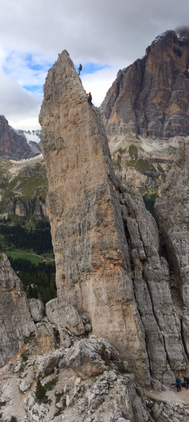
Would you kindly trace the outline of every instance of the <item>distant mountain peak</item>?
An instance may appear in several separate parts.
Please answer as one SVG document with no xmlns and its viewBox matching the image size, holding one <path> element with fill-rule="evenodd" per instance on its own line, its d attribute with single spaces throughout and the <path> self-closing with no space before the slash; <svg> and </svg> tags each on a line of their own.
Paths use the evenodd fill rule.
<svg viewBox="0 0 189 422">
<path fill-rule="evenodd" d="M 132 65 L 118 72 L 116 79 L 107 93 L 101 107 L 108 135 L 131 134 L 135 136 L 139 135 L 144 137 L 165 139 L 177 136 L 189 136 L 189 30 L 185 28 L 177 32 L 170 30 L 159 35 L 146 50 L 146 55 L 141 59 L 136 60 Z"/>
<path fill-rule="evenodd" d="M 40 145 L 36 143 L 40 141 L 41 132 L 40 130 L 34 131 L 30 131 L 16 130 L 9 125 L 7 120 L 4 115 L 0 115 L 0 157 L 7 159 L 19 160 L 33 157 L 41 153 Z M 31 146 L 30 144 L 31 141 Z"/>
</svg>

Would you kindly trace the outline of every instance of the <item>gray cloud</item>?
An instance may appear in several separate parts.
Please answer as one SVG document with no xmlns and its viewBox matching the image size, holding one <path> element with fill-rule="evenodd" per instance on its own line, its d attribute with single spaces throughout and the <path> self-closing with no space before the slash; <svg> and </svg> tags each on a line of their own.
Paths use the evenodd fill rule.
<svg viewBox="0 0 189 422">
<path fill-rule="evenodd" d="M 92 62 L 110 65 L 118 70 L 144 55 L 146 47 L 150 44 L 157 35 L 166 30 L 188 25 L 187 19 L 188 15 L 188 0 L 180 0 L 179 5 L 176 0 L 132 0 L 118 0 L 110 2 L 109 0 L 53 0 L 27 0 L 16 0 L 11 0 L 7 2 L 0 0 L 0 47 L 4 54 L 0 57 L 2 65 L 9 54 L 14 52 L 15 62 L 15 67 L 17 66 L 16 53 L 20 56 L 26 54 L 34 54 L 38 56 L 42 63 L 46 61 L 53 63 L 57 59 L 57 54 L 64 49 L 68 50 L 72 59 L 76 63 Z M 30 103 L 32 110 L 36 112 L 36 104 L 39 103 L 39 98 L 30 96 L 26 99 L 25 92 L 20 88 L 17 93 L 18 97 L 18 107 L 10 105 L 11 113 L 15 107 L 18 115 L 21 104 Z M 7 113 L 8 101 L 11 97 L 12 84 L 6 85 L 7 95 L 3 114 Z M 24 65 L 22 74 L 22 68 L 19 69 L 20 77 L 19 81 L 24 79 Z M 17 72 L 13 69 L 10 73 L 18 82 Z M 2 86 L 0 86 L 0 99 L 2 94 Z M 13 95 L 16 99 L 16 87 Z M 1 100 L 1 108 L 3 104 Z"/>
</svg>

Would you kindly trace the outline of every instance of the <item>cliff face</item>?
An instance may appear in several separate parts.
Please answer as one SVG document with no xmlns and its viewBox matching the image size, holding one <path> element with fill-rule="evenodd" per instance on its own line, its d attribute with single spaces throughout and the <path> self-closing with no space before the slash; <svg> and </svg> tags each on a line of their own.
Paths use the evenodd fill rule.
<svg viewBox="0 0 189 422">
<path fill-rule="evenodd" d="M 36 157 L 26 160 L 13 162 L 0 158 L 0 218 L 11 216 L 25 217 L 29 215 L 31 219 L 39 219 L 47 217 L 45 199 L 48 187 L 48 183 L 46 175 L 46 170 L 42 154 L 41 154 Z"/>
<path fill-rule="evenodd" d="M 24 339 L 30 335 L 34 331 L 35 327 L 29 311 L 29 305 L 21 282 L 12 269 L 6 255 L 0 253 L 0 325 L 1 343 L 0 364 L 0 368 L 4 365 L 21 349 L 24 344 Z"/>
<path fill-rule="evenodd" d="M 8 125 L 8 122 L 5 117 L 1 115 L 0 118 L 0 156 L 6 159 L 20 160 L 24 158 L 30 158 L 35 156 L 36 155 L 40 154 L 40 150 L 34 151 L 31 148 L 28 144 L 25 136 L 15 131 L 12 127 Z"/>
<path fill-rule="evenodd" d="M 117 78 L 107 93 L 106 97 L 101 106 L 105 124 L 108 135 L 131 134 L 154 138 L 169 138 L 177 135 L 184 136 L 189 135 L 189 109 L 188 105 L 189 101 L 189 39 L 187 33 L 185 38 L 178 35 L 173 31 L 168 31 L 158 37 L 152 42 L 151 46 L 147 48 L 145 58 L 137 60 L 130 66 L 118 72 Z"/>
<path fill-rule="evenodd" d="M 164 383 L 173 382 L 176 374 L 184 374 L 187 369 L 187 357 L 185 349 L 185 341 L 178 313 L 172 300 L 170 270 L 168 262 L 161 254 L 159 244 L 158 232 L 155 222 L 146 210 L 141 196 L 131 189 L 123 188 L 115 177 L 108 147 L 108 142 L 100 116 L 95 107 L 90 105 L 68 53 L 64 51 L 48 74 L 44 90 L 44 99 L 40 114 L 40 120 L 43 130 L 42 148 L 46 164 L 49 183 L 48 205 L 56 263 L 56 279 L 59 300 L 73 304 L 79 312 L 86 313 L 90 316 L 93 334 L 104 337 L 117 347 L 124 359 L 128 360 L 130 369 L 134 372 L 140 384 L 152 382 L 154 386 Z"/>
<path fill-rule="evenodd" d="M 189 322 L 189 246 L 189 192 L 188 188 L 189 184 L 189 142 L 185 141 L 180 143 L 175 162 L 167 176 L 166 181 L 162 186 L 162 195 L 156 202 L 156 212 L 159 222 L 162 234 L 163 245 L 166 249 L 172 272 L 171 286 L 173 299 L 175 303 L 180 308 L 184 310 L 182 322 L 187 353 L 189 353 L 189 338 L 188 334 Z"/>
</svg>

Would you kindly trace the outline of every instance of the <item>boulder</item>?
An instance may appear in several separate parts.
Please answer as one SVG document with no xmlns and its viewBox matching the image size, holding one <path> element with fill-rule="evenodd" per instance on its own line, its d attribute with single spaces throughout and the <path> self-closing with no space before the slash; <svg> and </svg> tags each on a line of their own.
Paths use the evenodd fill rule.
<svg viewBox="0 0 189 422">
<path fill-rule="evenodd" d="M 35 326 L 30 314 L 28 301 L 21 282 L 11 267 L 8 259 L 5 254 L 1 253 L 0 256 L 0 333 L 1 343 L 0 364 L 0 368 L 4 365 L 20 351 L 25 343 L 25 339 L 31 335 L 35 330 Z"/>
<path fill-rule="evenodd" d="M 54 324 L 57 326 L 60 333 L 60 338 L 64 337 L 64 333 L 65 329 L 69 330 L 69 332 L 77 336 L 83 335 L 85 331 L 82 319 L 76 309 L 71 305 L 64 302 L 62 302 L 56 298 L 57 299 L 53 299 L 46 304 L 46 314 L 50 322 Z"/>
<path fill-rule="evenodd" d="M 41 300 L 33 298 L 29 300 L 29 306 L 31 315 L 34 321 L 35 322 L 39 322 L 43 318 L 45 313 L 45 309 L 43 304 Z"/>
<path fill-rule="evenodd" d="M 55 368 L 57 367 L 60 360 L 63 355 L 63 351 L 62 353 L 61 350 L 57 350 L 54 352 L 49 354 L 38 356 L 35 362 L 36 376 L 36 378 L 45 377 L 53 373 Z"/>
<path fill-rule="evenodd" d="M 41 322 L 36 324 L 35 335 L 36 340 L 41 349 L 46 353 L 55 349 L 56 345 L 56 340 L 53 328 L 51 324 L 46 322 Z"/>
<path fill-rule="evenodd" d="M 75 343 L 71 348 L 66 350 L 62 359 L 60 360 L 59 367 L 64 367 L 72 368 L 77 375 L 83 379 L 90 378 L 98 375 L 104 372 L 105 370 L 113 368 L 118 370 L 121 366 L 122 362 L 119 354 L 115 348 L 111 346 L 109 342 L 104 339 L 84 339 Z M 123 363 L 123 369 L 125 372 L 125 367 Z"/>
</svg>

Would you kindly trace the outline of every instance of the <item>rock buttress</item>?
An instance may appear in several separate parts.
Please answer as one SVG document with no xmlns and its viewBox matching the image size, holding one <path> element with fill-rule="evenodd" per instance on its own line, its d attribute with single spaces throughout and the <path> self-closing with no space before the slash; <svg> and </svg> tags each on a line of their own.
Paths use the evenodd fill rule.
<svg viewBox="0 0 189 422">
<path fill-rule="evenodd" d="M 28 337 L 36 329 L 30 314 L 28 302 L 21 282 L 11 267 L 8 259 L 5 254 L 0 254 L 0 336 L 1 340 L 0 351 L 0 367 L 4 366 L 22 347 L 24 343 L 24 338 Z"/>
<path fill-rule="evenodd" d="M 114 136 L 126 134 L 141 135 L 142 137 L 161 138 L 170 138 L 176 136 L 185 136 L 189 135 L 189 109 L 188 105 L 189 99 L 189 37 L 181 37 L 173 31 L 167 31 L 156 38 L 146 50 L 146 55 L 141 59 L 136 60 L 132 65 L 118 72 L 117 77 L 108 92 L 101 106 L 107 132 L 109 136 Z"/>
<path fill-rule="evenodd" d="M 173 301 L 180 315 L 182 330 L 183 341 L 185 345 L 186 353 L 189 357 L 189 270 L 189 141 L 185 140 L 180 142 L 175 162 L 168 174 L 165 182 L 162 186 L 162 195 L 156 202 L 155 207 L 156 213 L 158 217 L 163 239 L 163 244 L 170 263 L 171 273 L 171 288 Z"/>
<path fill-rule="evenodd" d="M 182 337 L 179 316 L 174 307 L 171 294 L 169 268 L 166 260 L 159 255 L 159 242 L 157 226 L 145 207 L 141 195 L 120 185 L 115 177 L 108 147 L 108 142 L 99 113 L 94 106 L 89 104 L 81 83 L 67 52 L 63 52 L 48 74 L 44 90 L 44 98 L 39 119 L 43 129 L 42 148 L 46 163 L 49 183 L 48 206 L 56 263 L 56 280 L 59 300 L 67 302 L 76 307 L 79 313 L 89 313 L 91 320 L 94 334 L 106 338 L 120 351 L 122 358 L 128 360 L 131 369 L 140 383 L 148 383 L 151 374 L 154 387 L 158 382 L 169 383 L 174 382 L 175 376 L 184 374 L 187 369 L 187 360 Z"/>
<path fill-rule="evenodd" d="M 134 298 L 128 249 L 119 202 L 119 197 L 104 128 L 96 108 L 88 103 L 87 96 L 68 53 L 64 51 L 48 74 L 44 88 L 44 100 L 42 105 L 39 119 L 43 129 L 42 148 L 47 167 L 47 173 L 49 182 L 48 205 L 56 264 L 56 281 L 59 300 L 66 301 L 76 307 L 79 312 L 88 312 L 91 318 L 93 329 L 93 334 L 107 338 L 118 348 L 123 358 L 128 360 L 133 371 L 148 383 L 149 376 L 148 367 L 148 360 L 141 321 Z"/>
</svg>

